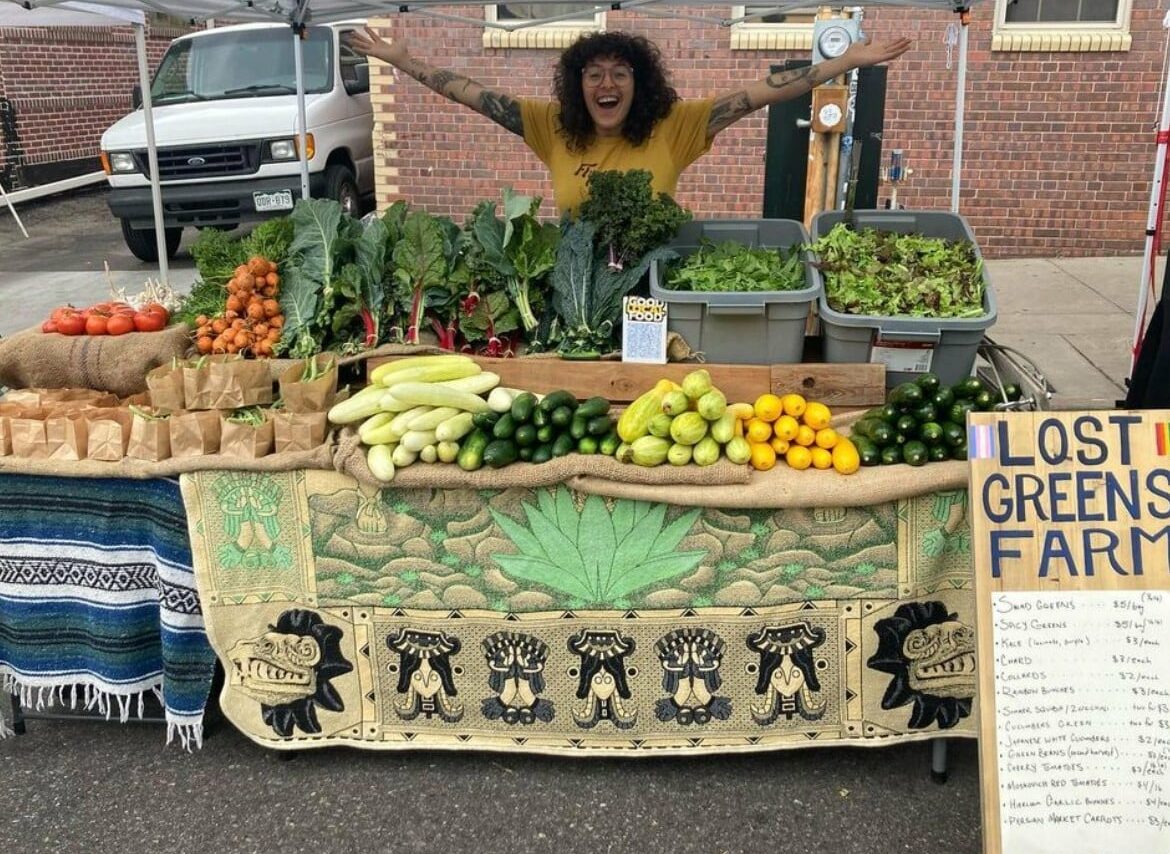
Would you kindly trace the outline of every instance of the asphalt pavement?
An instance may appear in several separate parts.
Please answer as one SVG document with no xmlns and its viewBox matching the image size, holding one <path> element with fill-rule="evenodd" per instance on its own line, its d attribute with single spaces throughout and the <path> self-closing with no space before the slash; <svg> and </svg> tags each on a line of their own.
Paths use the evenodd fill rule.
<svg viewBox="0 0 1170 854">
<path fill-rule="evenodd" d="M 26 736 L 0 742 L 0 854 L 32 852 L 326 851 L 389 850 L 463 852 L 730 852 L 772 850 L 833 854 L 933 853 L 974 854 L 980 850 L 978 763 L 973 741 L 951 741 L 949 783 L 930 782 L 928 743 L 876 748 L 820 748 L 746 756 L 626 760 L 544 758 L 502 754 L 376 753 L 331 748 L 283 762 L 221 723 L 197 753 L 164 748 L 162 725 L 32 720 Z M 1108 407 L 1124 392 L 1140 258 L 995 260 L 988 262 L 1000 307 L 992 337 L 1034 359 L 1056 387 L 1058 406 Z M 131 257 L 99 189 L 20 208 L 31 238 L 24 239 L 0 206 L 0 336 L 39 323 L 58 303 L 84 304 L 106 298 L 110 285 L 136 290 L 158 270 Z M 188 231 L 172 267 L 171 284 L 185 290 L 196 277 L 187 249 L 196 232 Z"/>
</svg>

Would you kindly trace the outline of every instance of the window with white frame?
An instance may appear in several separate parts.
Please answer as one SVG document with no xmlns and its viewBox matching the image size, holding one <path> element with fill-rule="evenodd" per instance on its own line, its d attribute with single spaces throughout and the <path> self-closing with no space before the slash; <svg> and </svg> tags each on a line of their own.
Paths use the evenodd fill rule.
<svg viewBox="0 0 1170 854">
<path fill-rule="evenodd" d="M 483 39 L 484 47 L 507 47 L 564 49 L 583 33 L 604 30 L 605 18 L 604 12 L 596 12 L 599 3 L 511 3 L 488 5 L 484 11 L 487 22 L 515 24 L 552 18 L 557 19 L 512 30 L 490 27 L 485 27 Z"/>
<path fill-rule="evenodd" d="M 1131 42 L 1129 29 L 1131 0 L 996 0 L 996 16 L 992 50 L 1031 51 L 1107 51 L 1128 50 Z"/>
<path fill-rule="evenodd" d="M 748 50 L 812 50 L 813 23 L 817 12 L 816 7 L 786 9 L 778 12 L 775 5 L 744 5 L 732 7 L 732 18 L 737 19 L 764 14 L 732 25 L 731 32 L 731 49 Z"/>
</svg>

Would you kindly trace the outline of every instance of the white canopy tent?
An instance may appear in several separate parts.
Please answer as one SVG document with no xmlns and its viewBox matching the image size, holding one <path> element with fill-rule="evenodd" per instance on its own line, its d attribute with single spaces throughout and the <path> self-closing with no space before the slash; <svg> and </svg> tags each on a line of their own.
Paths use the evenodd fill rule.
<svg viewBox="0 0 1170 854">
<path fill-rule="evenodd" d="M 519 22 L 491 21 L 445 11 L 458 5 L 483 5 L 462 0 L 416 0 L 404 3 L 385 0 L 103 0 L 102 6 L 70 0 L 0 0 L 0 26 L 61 26 L 131 24 L 135 30 L 148 148 L 148 157 L 161 280 L 166 283 L 168 275 L 151 97 L 151 78 L 145 50 L 144 13 L 150 11 L 187 18 L 193 21 L 270 22 L 289 24 L 293 34 L 300 142 L 302 197 L 309 197 L 304 83 L 300 33 L 306 25 L 398 14 L 411 14 L 511 31 L 557 21 L 581 14 L 583 10 Z M 743 21 L 808 5 L 808 0 L 779 0 L 767 10 L 757 10 L 753 15 L 736 18 L 714 18 L 688 12 L 686 7 L 711 7 L 711 0 L 619 0 L 595 5 L 594 12 L 636 9 L 641 14 L 698 20 L 724 27 Z M 959 208 L 968 34 L 964 15 L 960 29 L 951 204 L 953 212 Z M 974 0 L 869 0 L 863 5 L 911 7 L 965 13 Z M 560 0 L 532 0 L 532 5 L 553 5 Z M 88 24 L 79 24 L 79 15 L 91 16 Z"/>
</svg>

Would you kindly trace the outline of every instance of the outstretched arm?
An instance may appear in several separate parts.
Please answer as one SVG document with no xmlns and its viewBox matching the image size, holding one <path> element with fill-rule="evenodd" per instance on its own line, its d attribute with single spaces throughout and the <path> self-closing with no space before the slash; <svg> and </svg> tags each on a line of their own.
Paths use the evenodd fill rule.
<svg viewBox="0 0 1170 854">
<path fill-rule="evenodd" d="M 735 122 L 763 107 L 800 97 L 819 85 L 859 67 L 884 63 L 900 56 L 912 45 L 909 38 L 900 38 L 891 42 L 875 45 L 868 39 L 854 44 L 841 56 L 815 65 L 774 73 L 741 89 L 722 95 L 715 100 L 710 114 L 707 131 L 708 140 Z"/>
<path fill-rule="evenodd" d="M 489 89 L 469 78 L 448 70 L 437 68 L 412 57 L 402 41 L 387 42 L 367 27 L 362 31 L 355 31 L 348 37 L 348 44 L 360 53 L 380 59 L 396 67 L 437 93 L 476 111 L 515 134 L 523 136 L 523 126 L 520 104 L 516 99 Z"/>
</svg>

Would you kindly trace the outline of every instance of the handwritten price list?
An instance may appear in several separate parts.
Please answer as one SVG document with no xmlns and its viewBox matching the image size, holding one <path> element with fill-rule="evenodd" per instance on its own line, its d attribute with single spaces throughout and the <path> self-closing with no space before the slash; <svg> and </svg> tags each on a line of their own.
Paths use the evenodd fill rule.
<svg viewBox="0 0 1170 854">
<path fill-rule="evenodd" d="M 995 694 L 1003 851 L 1009 854 L 1102 854 L 1124 850 L 1128 854 L 1167 854 L 1170 850 L 1170 593 L 1125 591 L 1076 591 L 1059 594 L 1023 592 L 993 593 L 995 677 Z"/>
</svg>

